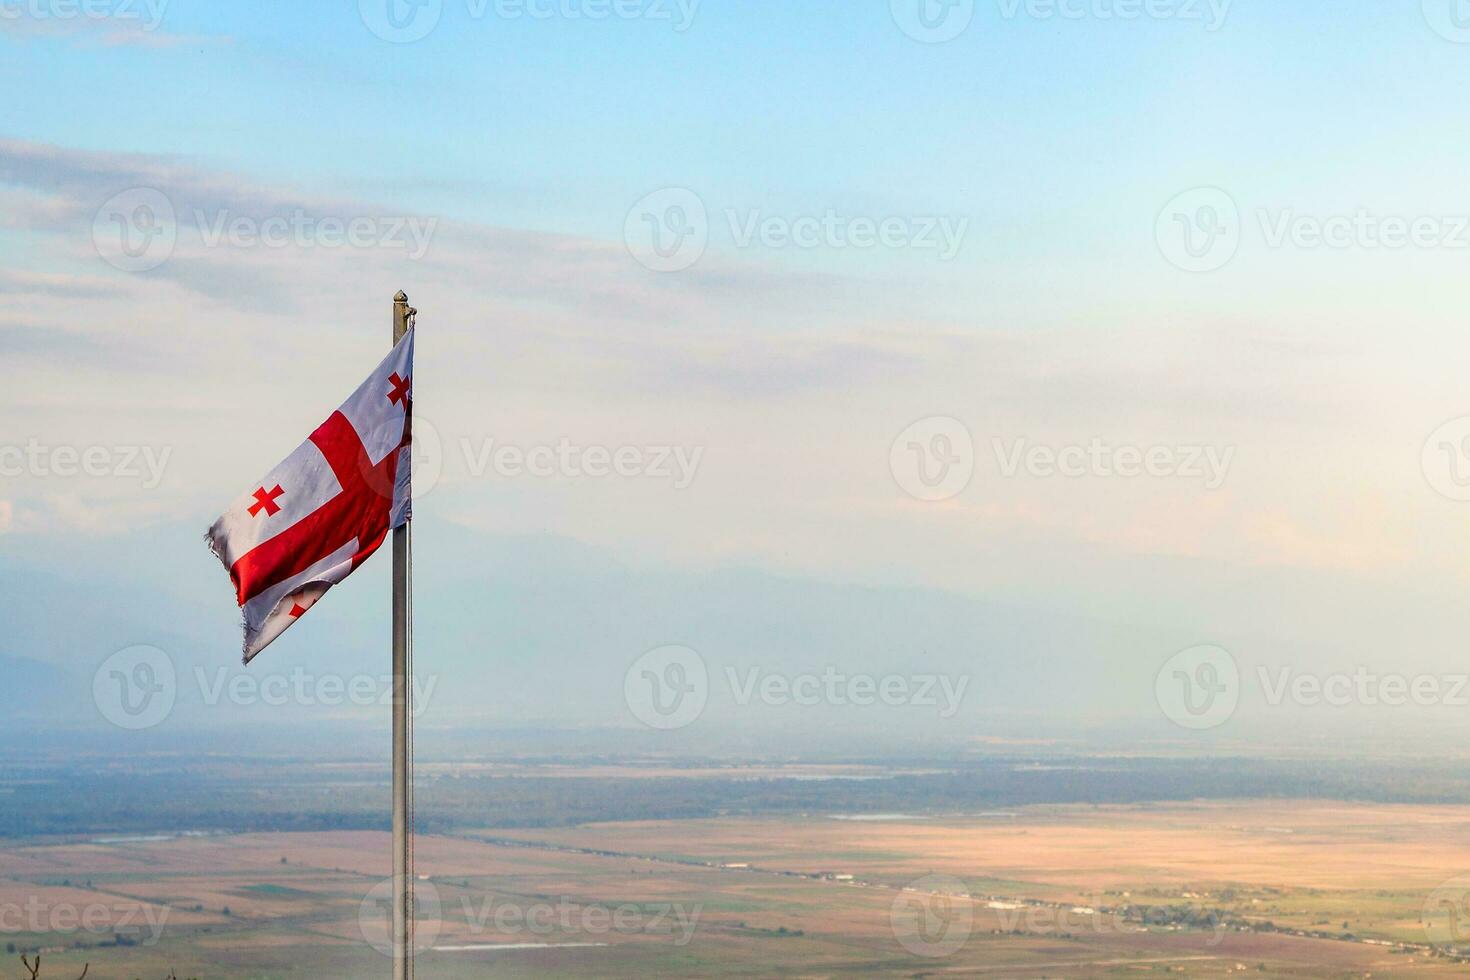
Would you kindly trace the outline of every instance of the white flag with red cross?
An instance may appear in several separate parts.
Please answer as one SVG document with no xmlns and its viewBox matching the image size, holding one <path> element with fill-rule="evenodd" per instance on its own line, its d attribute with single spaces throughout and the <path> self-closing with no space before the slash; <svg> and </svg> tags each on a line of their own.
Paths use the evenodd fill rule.
<svg viewBox="0 0 1470 980">
<path fill-rule="evenodd" d="M 411 391 L 415 332 L 410 329 L 388 356 L 350 398 L 297 449 L 240 498 L 215 523 L 206 536 L 212 550 L 229 572 L 244 619 L 244 662 L 248 663 L 380 547 L 388 533 L 409 521 L 411 504 Z"/>
</svg>

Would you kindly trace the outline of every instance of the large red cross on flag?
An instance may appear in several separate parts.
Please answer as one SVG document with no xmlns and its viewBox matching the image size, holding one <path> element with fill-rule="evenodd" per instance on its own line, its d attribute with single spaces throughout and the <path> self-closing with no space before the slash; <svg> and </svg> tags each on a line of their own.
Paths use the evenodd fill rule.
<svg viewBox="0 0 1470 980">
<path fill-rule="evenodd" d="M 379 548 L 389 532 L 409 521 L 411 504 L 411 416 L 414 330 L 409 330 L 388 356 L 350 398 L 295 451 L 244 494 L 214 524 L 207 536 L 211 549 L 229 571 L 244 618 L 244 660 L 247 664 L 316 603 L 330 587 L 340 582 Z"/>
</svg>

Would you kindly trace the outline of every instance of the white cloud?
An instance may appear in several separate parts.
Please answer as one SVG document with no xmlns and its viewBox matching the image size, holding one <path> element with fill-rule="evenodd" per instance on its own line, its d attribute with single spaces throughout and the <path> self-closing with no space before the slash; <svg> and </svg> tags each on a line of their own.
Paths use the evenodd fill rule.
<svg viewBox="0 0 1470 980">
<path fill-rule="evenodd" d="M 444 483 L 423 508 L 496 529 L 544 528 L 610 547 L 686 562 L 747 561 L 800 572 L 921 582 L 975 593 L 998 586 L 1041 594 L 1068 576 L 1154 586 L 1127 573 L 1142 558 L 1369 573 L 1389 557 L 1399 573 L 1458 574 L 1448 558 L 1470 535 L 1449 529 L 1389 548 L 1378 528 L 1441 528 L 1416 463 L 1425 432 L 1463 410 L 1422 377 L 1427 350 L 1335 326 L 1211 320 L 1191 325 L 1105 322 L 1026 329 L 943 319 L 921 305 L 896 310 L 883 282 L 708 256 L 693 271 L 659 277 L 636 265 L 611 229 L 604 240 L 493 227 L 438 214 L 432 245 L 418 262 L 384 249 L 209 247 L 197 233 L 182 234 L 171 258 L 152 272 L 128 275 L 104 264 L 90 241 L 97 205 L 130 185 L 163 189 L 180 213 L 380 215 L 411 210 L 213 172 L 169 156 L 103 153 L 0 140 L 0 193 L 27 203 L 25 265 L 0 272 L 0 291 L 21 299 L 0 309 L 0 353 L 11 372 L 0 401 L 15 432 L 59 443 L 172 447 L 167 508 L 114 486 L 66 487 L 73 500 L 44 507 L 49 526 L 100 534 L 115 514 L 198 513 L 204 521 L 313 428 L 386 347 L 388 299 L 402 285 L 421 309 L 420 415 L 438 428 L 446 450 Z M 992 439 L 1080 445 L 1097 435 L 1114 444 L 1186 443 L 1237 447 L 1227 483 L 1212 495 L 1182 481 L 1000 478 L 988 456 Z M 681 492 L 652 481 L 498 480 L 467 474 L 461 446 L 490 440 L 523 445 L 668 445 L 703 449 L 698 480 Z M 965 420 L 982 457 L 965 495 L 938 507 L 903 498 L 887 468 L 891 440 L 914 420 L 939 413 Z"/>
</svg>

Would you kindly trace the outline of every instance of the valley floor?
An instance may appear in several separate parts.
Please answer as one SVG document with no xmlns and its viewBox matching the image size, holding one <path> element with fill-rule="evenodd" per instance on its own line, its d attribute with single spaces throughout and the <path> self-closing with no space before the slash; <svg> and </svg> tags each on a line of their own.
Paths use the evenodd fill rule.
<svg viewBox="0 0 1470 980">
<path fill-rule="evenodd" d="M 420 976 L 835 976 L 856 973 L 903 976 L 1112 977 L 1151 975 L 1323 977 L 1464 975 L 1470 965 L 1453 962 L 1470 908 L 1470 807 L 1272 801 L 1130 806 L 1048 806 L 957 816 L 839 815 L 613 823 L 562 829 L 485 829 L 418 840 Z M 18 971 L 20 952 L 44 949 L 45 977 L 71 978 L 90 962 L 89 977 L 360 977 L 386 974 L 387 834 L 354 832 L 119 837 L 85 841 L 12 842 L 0 850 L 0 934 Z"/>
</svg>

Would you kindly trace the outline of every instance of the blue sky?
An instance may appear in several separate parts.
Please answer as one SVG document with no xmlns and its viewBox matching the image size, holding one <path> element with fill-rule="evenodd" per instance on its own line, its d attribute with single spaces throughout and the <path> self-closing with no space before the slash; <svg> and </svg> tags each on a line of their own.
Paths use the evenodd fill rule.
<svg viewBox="0 0 1470 980">
<path fill-rule="evenodd" d="M 1462 373 L 1470 210 L 1460 84 L 1470 75 L 1470 42 L 1438 0 L 1347 5 L 1153 0 L 1159 16 L 1119 20 L 1116 0 L 1066 0 L 1067 17 L 1043 0 L 977 2 L 966 28 L 944 44 L 915 40 L 909 2 L 699 3 L 684 31 L 678 4 L 624 0 L 633 17 L 473 15 L 469 0 L 443 0 L 434 30 L 412 43 L 390 43 L 369 30 L 373 3 L 166 4 L 158 29 L 142 30 L 121 0 L 98 22 L 66 17 L 64 0 L 26 0 L 0 9 L 0 136 L 0 347 L 13 379 L 0 397 L 0 452 L 28 444 L 169 449 L 163 480 L 0 473 L 0 541 L 29 561 L 150 526 L 202 529 L 241 488 L 290 449 L 381 355 L 388 297 L 402 285 L 423 311 L 421 410 L 442 438 L 427 515 L 487 536 L 544 533 L 659 572 L 735 568 L 885 589 L 931 588 L 1202 634 L 1201 643 L 1260 625 L 1261 658 L 1308 637 L 1370 663 L 1403 655 L 1384 641 L 1395 608 L 1429 608 L 1464 585 L 1470 533 L 1441 426 L 1470 415 Z M 693 482 L 514 477 L 485 471 L 487 442 L 553 446 L 559 442 L 681 448 L 703 454 Z M 1231 452 L 1221 480 L 1006 470 L 1007 453 L 1092 445 Z M 905 432 L 948 436 L 949 419 L 968 430 L 973 480 L 940 500 L 904 483 Z M 419 221 L 431 233 L 420 256 L 385 242 L 343 249 L 313 231 L 286 247 L 264 247 L 249 234 L 295 215 L 388 228 Z M 142 200 L 167 202 L 178 238 L 145 269 L 124 262 L 102 238 Z M 674 227 L 668 192 L 693 193 L 709 244 L 678 269 L 654 271 L 638 229 Z M 898 240 L 873 247 L 739 235 L 770 220 L 781 230 L 896 222 Z M 1221 206 L 1229 229 L 1193 268 L 1182 226 L 1199 232 Z M 1457 651 L 1455 631 L 1431 623 L 1414 643 L 1427 662 Z M 1425 243 L 1381 248 L 1383 221 L 1425 226 Z M 1329 599 L 1341 589 L 1361 596 L 1345 629 Z M 952 255 L 922 244 L 932 228 L 956 232 Z M 1311 234 L 1350 227 L 1343 245 L 1321 246 Z M 246 238 L 210 238 L 240 218 Z"/>
<path fill-rule="evenodd" d="M 273 4 L 237 10 L 174 1 L 145 43 L 103 43 L 82 33 L 52 41 L 26 33 L 9 39 L 0 77 L 28 96 L 0 106 L 0 129 L 15 136 L 76 148 L 174 155 L 203 167 L 314 189 L 349 189 L 375 202 L 504 226 L 603 239 L 615 238 L 630 204 L 658 186 L 693 186 L 714 206 L 789 211 L 830 207 L 877 214 L 968 214 L 974 226 L 960 262 L 935 271 L 890 255 L 872 271 L 933 278 L 983 304 L 1001 275 L 1032 291 L 1051 291 L 1033 272 L 1040 259 L 1119 304 L 1157 286 L 1151 243 L 1137 215 L 1156 210 L 1169 188 L 1226 183 L 1238 196 L 1395 204 L 1452 192 L 1460 141 L 1453 80 L 1465 71 L 1465 49 L 1434 34 L 1414 2 L 1350 6 L 1231 4 L 1214 32 L 1203 21 L 1005 16 L 1000 0 L 978 4 L 968 30 L 946 44 L 919 44 L 902 33 L 886 3 L 699 4 L 682 33 L 672 19 L 609 19 L 472 16 L 468 0 L 446 2 L 436 29 L 415 44 L 388 44 L 367 30 L 354 4 Z M 1207 5 L 1178 2 L 1177 9 L 1210 18 Z M 786 260 L 823 262 L 826 256 L 801 254 Z"/>
</svg>

